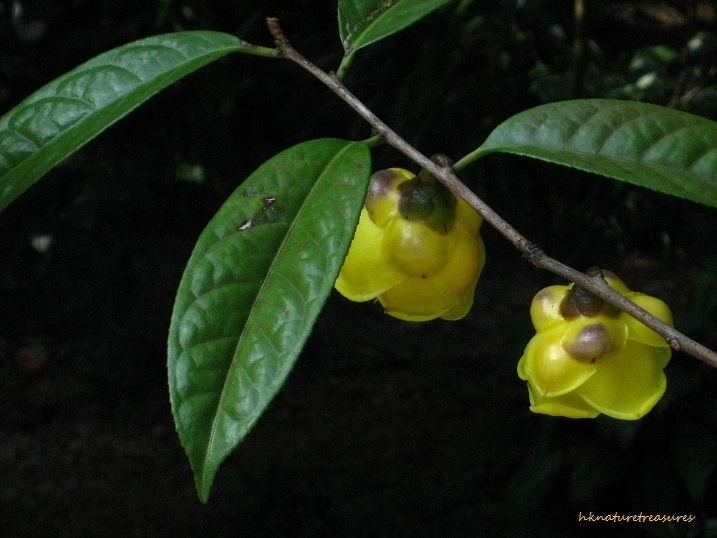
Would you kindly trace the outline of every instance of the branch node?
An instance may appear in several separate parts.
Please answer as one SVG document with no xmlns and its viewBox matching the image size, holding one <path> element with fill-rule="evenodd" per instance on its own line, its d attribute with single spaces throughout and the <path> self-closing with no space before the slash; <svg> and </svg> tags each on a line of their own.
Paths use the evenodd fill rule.
<svg viewBox="0 0 717 538">
<path fill-rule="evenodd" d="M 678 339 L 674 337 L 669 337 L 668 339 L 667 337 L 667 342 L 672 349 L 676 351 L 680 351 L 682 346 L 681 345 Z"/>
<path fill-rule="evenodd" d="M 372 126 L 371 132 L 373 137 L 374 136 L 380 137 L 383 141 L 385 141 L 386 137 L 386 133 L 385 129 L 374 126 Z"/>
<path fill-rule="evenodd" d="M 537 266 L 537 263 L 544 255 L 543 251 L 536 245 L 526 240 L 521 240 L 518 245 L 521 252 L 524 258 L 530 263 Z"/>
<path fill-rule="evenodd" d="M 285 49 L 289 46 L 289 41 L 285 36 L 279 22 L 278 18 L 272 17 L 267 17 L 266 22 L 268 29 L 273 38 L 278 49 L 283 53 Z"/>
<path fill-rule="evenodd" d="M 595 280 L 601 284 L 605 283 L 605 276 L 603 271 L 600 267 L 596 266 L 591 266 L 586 272 L 587 275 Z"/>
<path fill-rule="evenodd" d="M 453 161 L 447 155 L 440 153 L 436 153 L 430 157 L 430 160 L 436 164 L 440 168 L 452 171 Z"/>
</svg>

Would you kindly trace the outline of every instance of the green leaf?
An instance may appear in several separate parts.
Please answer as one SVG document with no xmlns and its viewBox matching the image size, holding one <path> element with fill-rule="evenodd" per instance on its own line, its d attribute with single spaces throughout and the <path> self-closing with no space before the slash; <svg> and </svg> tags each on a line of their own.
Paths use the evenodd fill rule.
<svg viewBox="0 0 717 538">
<path fill-rule="evenodd" d="M 371 160 L 366 143 L 324 139 L 303 143 L 282 152 L 263 164 L 231 195 L 201 234 L 182 277 L 173 311 L 168 344 L 168 367 L 171 402 L 177 430 L 193 469 L 199 498 L 205 503 L 217 468 L 249 431 L 283 383 L 303 345 L 333 284 L 350 244 L 368 184 Z"/>
<path fill-rule="evenodd" d="M 203 66 L 228 54 L 236 52 L 266 56 L 276 56 L 275 50 L 254 46 L 228 34 L 205 31 L 193 31 L 154 36 L 125 45 L 104 53 L 81 65 L 42 87 L 0 118 L 0 211 L 45 174 L 49 170 L 115 122 L 167 86 Z"/>
<path fill-rule="evenodd" d="M 503 122 L 492 132 L 482 146 L 455 164 L 458 170 L 478 158 L 497 152 L 518 154 L 580 169 L 712 206 L 717 206 L 717 122 L 676 110 L 646 103 L 612 100 L 590 99 L 547 104 L 520 113 Z"/>
<path fill-rule="evenodd" d="M 339 32 L 346 55 L 382 39 L 407 27 L 434 11 L 454 0 L 338 0 L 338 10 Z"/>
</svg>

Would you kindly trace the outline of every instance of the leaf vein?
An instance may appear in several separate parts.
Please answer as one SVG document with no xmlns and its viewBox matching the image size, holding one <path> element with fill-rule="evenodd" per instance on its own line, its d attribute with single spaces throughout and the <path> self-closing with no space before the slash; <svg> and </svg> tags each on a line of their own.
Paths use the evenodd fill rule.
<svg viewBox="0 0 717 538">
<path fill-rule="evenodd" d="M 38 149 L 42 146 L 30 133 L 24 133 L 22 128 L 8 126 L 3 130 L 6 132 L 13 132 L 19 135 L 26 140 L 31 143 Z"/>
<path fill-rule="evenodd" d="M 187 315 L 190 310 L 193 307 L 203 299 L 210 295 L 227 288 L 241 286 L 253 286 L 254 284 L 250 282 L 238 280 L 238 281 L 229 282 L 216 286 L 214 286 L 196 295 L 189 287 L 189 290 L 192 294 L 194 298 L 186 307 L 179 321 L 179 326 L 183 325 Z"/>
<path fill-rule="evenodd" d="M 306 206 L 307 201 L 311 199 L 317 186 L 321 181 L 321 177 L 334 161 L 354 144 L 347 143 L 336 153 L 326 165 L 310 190 L 289 226 L 284 238 L 276 252 L 276 254 L 267 271 L 267 275 L 270 275 L 275 265 L 293 232 L 296 222 Z M 218 409 L 222 407 L 224 398 L 227 393 L 226 388 L 226 381 L 230 376 L 232 369 L 237 366 L 237 353 L 249 325 L 249 320 L 253 320 L 253 315 L 261 301 L 266 286 L 270 278 L 267 276 L 258 292 L 247 317 L 247 321 L 241 334 L 238 339 L 237 346 L 235 352 L 228 370 L 228 374 L 222 387 L 219 400 Z M 213 447 L 217 433 L 218 423 L 215 414 L 212 424 L 208 441 L 206 447 L 202 470 L 201 474 L 202 478 L 201 482 L 204 483 L 206 479 L 207 467 L 207 462 L 209 455 L 213 450 Z"/>
<path fill-rule="evenodd" d="M 154 49 L 160 51 L 168 51 L 180 57 L 182 62 L 199 55 L 188 56 L 177 49 L 170 46 L 159 43 L 147 43 L 145 44 L 137 44 L 124 47 L 117 55 L 120 58 L 127 53 L 139 49 L 143 51 L 150 49 Z M 199 54 L 205 54 L 207 51 L 203 51 Z M 174 68 L 176 66 L 172 66 L 170 69 Z"/>
<path fill-rule="evenodd" d="M 204 346 L 215 343 L 219 341 L 226 340 L 230 340 L 234 341 L 237 337 L 233 335 L 228 335 L 226 336 L 218 336 L 212 337 L 208 339 L 193 343 L 187 346 L 182 348 L 185 352 L 192 350 L 194 350 L 199 347 Z M 204 369 L 206 368 L 201 368 L 195 363 L 199 369 Z"/>
</svg>

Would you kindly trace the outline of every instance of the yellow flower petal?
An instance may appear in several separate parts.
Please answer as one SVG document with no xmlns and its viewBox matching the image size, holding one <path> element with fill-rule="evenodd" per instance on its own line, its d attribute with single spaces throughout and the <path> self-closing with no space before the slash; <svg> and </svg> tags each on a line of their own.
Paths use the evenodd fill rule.
<svg viewBox="0 0 717 538">
<path fill-rule="evenodd" d="M 390 168 L 375 172 L 371 178 L 365 206 L 373 223 L 382 228 L 395 219 L 400 217 L 398 205 L 400 198 L 398 186 L 402 183 L 416 176 L 408 170 L 397 168 Z"/>
<path fill-rule="evenodd" d="M 466 314 L 472 303 L 475 286 L 485 261 L 484 245 L 480 237 L 470 237 L 461 231 L 451 231 L 455 239 L 455 245 L 443 270 L 433 276 L 425 278 L 409 278 L 380 295 L 379 299 L 388 314 L 408 321 L 423 321 L 445 316 L 449 319 L 458 319 Z"/>
<path fill-rule="evenodd" d="M 400 218 L 389 223 L 386 229 L 382 246 L 382 256 L 399 271 L 408 276 L 421 279 L 433 276 L 443 268 L 452 254 L 456 234 L 452 233 L 442 235 L 420 222 L 412 222 Z"/>
<path fill-rule="evenodd" d="M 336 289 L 347 298 L 354 301 L 365 301 L 373 299 L 386 290 L 401 282 L 406 277 L 385 261 L 381 255 L 381 245 L 383 238 L 383 231 L 373 223 L 365 208 L 361 213 L 358 226 L 352 243 L 340 273 L 335 283 Z"/>
<path fill-rule="evenodd" d="M 540 396 L 538 392 L 532 388 L 529 382 L 528 387 L 530 403 L 530 410 L 535 413 L 572 418 L 594 418 L 598 416 L 599 412 L 574 393 L 570 393 L 556 397 L 548 397 Z"/>
<path fill-rule="evenodd" d="M 560 306 L 571 286 L 554 285 L 543 289 L 536 294 L 531 302 L 530 313 L 533 324 L 537 331 L 542 331 L 559 323 L 563 323 L 564 320 L 560 313 Z"/>
<path fill-rule="evenodd" d="M 444 294 L 459 298 L 473 290 L 485 263 L 485 248 L 481 237 L 477 235 L 468 235 L 459 230 L 455 230 L 450 233 L 455 239 L 454 247 L 447 264 L 440 273 L 436 274 L 432 280 L 436 281 L 436 285 Z"/>
<path fill-rule="evenodd" d="M 672 353 L 672 349 L 668 346 L 666 347 L 652 347 L 652 352 L 653 356 L 657 362 L 660 369 L 664 370 L 664 369 L 668 364 L 670 360 Z"/>
<path fill-rule="evenodd" d="M 485 247 L 481 237 L 477 235 L 473 237 L 461 234 L 458 239 L 457 245 L 453 255 L 459 258 L 464 256 L 472 261 L 471 266 L 471 271 L 475 271 L 473 278 L 472 284 L 459 295 L 459 300 L 450 310 L 441 316 L 444 319 L 451 321 L 461 319 L 467 315 L 473 305 L 475 290 L 478 280 L 486 259 Z M 445 272 L 444 276 L 449 279 L 454 278 L 450 271 L 454 269 L 460 270 L 458 266 L 454 266 L 450 263 Z M 461 276 L 467 276 L 467 272 L 464 269 L 459 277 L 452 282 L 455 284 L 460 284 Z"/>
<path fill-rule="evenodd" d="M 650 411 L 666 391 L 666 379 L 662 369 L 664 362 L 664 350 L 628 340 L 623 349 L 600 364 L 597 373 L 574 391 L 589 404 L 602 413 L 618 419 L 633 420 L 640 418 Z"/>
<path fill-rule="evenodd" d="M 454 225 L 470 236 L 476 235 L 482 223 L 482 217 L 460 197 L 456 197 L 457 202 L 456 204 Z"/>
<path fill-rule="evenodd" d="M 538 393 L 543 397 L 553 397 L 562 395 L 574 390 L 594 375 L 597 369 L 596 365 L 576 360 L 567 353 L 560 344 L 564 327 L 558 326 L 550 330 L 539 333 L 531 339 L 525 351 L 526 362 L 524 368 Z"/>
<path fill-rule="evenodd" d="M 455 302 L 455 298 L 441 294 L 432 279 L 423 279 L 407 278 L 397 285 L 386 291 L 378 297 L 386 313 L 403 320 L 410 321 L 426 321 L 439 317 L 448 311 Z"/>
<path fill-rule="evenodd" d="M 462 295 L 454 305 L 446 312 L 440 316 L 441 318 L 449 321 L 453 321 L 461 319 L 467 315 L 473 305 L 475 289 L 477 283 L 477 279 L 472 287 Z"/>
<path fill-rule="evenodd" d="M 670 347 L 664 338 L 631 316 L 624 314 L 627 324 L 630 339 L 652 346 L 663 347 Z M 672 327 L 673 323 L 671 310 L 664 302 L 657 298 L 641 293 L 634 293 L 629 298 L 644 309 L 647 310 L 666 324 Z"/>
<path fill-rule="evenodd" d="M 603 271 L 603 275 L 608 285 L 618 292 L 623 295 L 627 295 L 630 291 L 623 281 L 614 273 L 606 270 L 607 271 Z"/>
<path fill-rule="evenodd" d="M 529 375 L 525 365 L 526 363 L 526 358 L 524 354 L 519 361 L 517 367 L 517 372 L 520 379 L 526 381 L 529 379 Z"/>
</svg>

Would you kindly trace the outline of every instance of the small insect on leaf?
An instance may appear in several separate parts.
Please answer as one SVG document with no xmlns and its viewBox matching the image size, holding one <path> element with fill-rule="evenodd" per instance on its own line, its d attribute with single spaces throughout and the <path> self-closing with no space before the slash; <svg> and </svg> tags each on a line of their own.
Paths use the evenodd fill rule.
<svg viewBox="0 0 717 538">
<path fill-rule="evenodd" d="M 321 139 L 301 143 L 274 156 L 252 173 L 221 207 L 202 233 L 187 265 L 177 293 L 168 343 L 168 373 L 172 408 L 180 439 L 192 466 L 200 499 L 206 503 L 218 466 L 249 432 L 287 377 L 333 285 L 348 250 L 365 197 L 371 165 L 368 144 L 336 139 Z"/>
<path fill-rule="evenodd" d="M 273 207 L 278 197 L 269 195 L 262 198 L 261 202 L 261 206 L 252 216 L 247 219 L 238 227 L 238 231 L 245 231 L 258 224 L 265 222 L 275 222 L 279 214 L 278 208 Z"/>
</svg>

